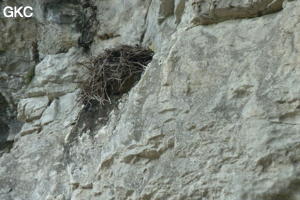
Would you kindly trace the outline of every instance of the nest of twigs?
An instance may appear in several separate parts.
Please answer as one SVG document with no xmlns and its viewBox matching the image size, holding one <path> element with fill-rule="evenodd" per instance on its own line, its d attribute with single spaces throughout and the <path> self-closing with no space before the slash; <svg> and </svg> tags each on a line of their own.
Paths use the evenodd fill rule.
<svg viewBox="0 0 300 200">
<path fill-rule="evenodd" d="M 154 54 L 152 50 L 148 49 L 138 46 L 130 46 L 124 45 L 119 47 L 111 49 L 106 49 L 103 53 L 96 57 L 91 58 L 88 62 L 84 63 L 84 65 L 88 70 L 88 74 L 89 78 L 82 84 L 82 91 L 80 97 L 80 101 L 86 105 L 96 101 L 103 105 L 108 103 L 110 104 L 112 103 L 111 99 L 115 96 L 119 96 L 129 91 L 140 78 L 145 68 L 151 61 Z"/>
</svg>

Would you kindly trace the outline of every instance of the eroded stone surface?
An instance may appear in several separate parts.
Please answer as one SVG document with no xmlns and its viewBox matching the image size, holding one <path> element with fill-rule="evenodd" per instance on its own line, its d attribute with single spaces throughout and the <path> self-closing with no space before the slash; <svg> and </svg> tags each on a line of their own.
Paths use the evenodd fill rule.
<svg viewBox="0 0 300 200">
<path fill-rule="evenodd" d="M 213 1 L 205 0 L 195 0 L 192 4 L 196 13 L 196 15 L 192 21 L 195 24 L 201 24 L 205 25 L 219 22 L 232 19 L 246 18 L 257 17 L 264 15 L 273 13 L 281 10 L 284 0 L 225 0 L 211 0 Z"/>
<path fill-rule="evenodd" d="M 24 121 L 31 121 L 40 118 L 44 111 L 47 107 L 49 103 L 49 101 L 48 97 L 39 97 L 35 98 L 31 98 L 23 99 L 19 102 L 18 109 L 18 119 Z"/>
<path fill-rule="evenodd" d="M 55 98 L 74 91 L 79 87 L 80 81 L 85 80 L 85 69 L 81 63 L 85 61 L 84 57 L 80 55 L 81 50 L 71 49 L 68 53 L 57 54 L 55 55 L 50 55 L 44 58 L 42 62 L 37 65 L 35 69 L 35 75 L 33 79 L 30 84 L 29 88 L 27 89 L 26 94 L 28 97 L 32 97 L 47 96 L 51 99 Z"/>
<path fill-rule="evenodd" d="M 5 153 L 0 159 L 0 199 L 40 199 L 59 200 L 64 199 L 81 200 L 85 199 L 106 200 L 112 199 L 143 200 L 205 200 L 298 200 L 300 196 L 299 190 L 300 158 L 299 138 L 300 118 L 299 55 L 300 47 L 300 5 L 299 1 L 284 2 L 284 9 L 271 15 L 265 15 L 255 18 L 251 15 L 253 8 L 245 1 L 217 1 L 216 9 L 227 9 L 230 5 L 240 10 L 247 19 L 238 19 L 233 15 L 218 15 L 217 22 L 225 21 L 211 26 L 194 26 L 189 24 L 195 15 L 191 1 L 137 1 L 118 3 L 97 0 L 97 19 L 104 23 L 97 26 L 101 39 L 96 34 L 91 49 L 91 54 L 95 55 L 106 47 L 114 46 L 120 43 L 148 45 L 156 51 L 156 55 L 139 82 L 130 92 L 121 99 L 117 107 L 110 113 L 108 122 L 101 121 L 101 113 L 92 115 L 84 121 L 81 116 L 83 108 L 76 101 L 78 93 L 78 83 L 86 78 L 84 71 L 78 62 L 87 58 L 84 52 L 74 48 L 65 53 L 54 55 L 47 55 L 35 68 L 35 75 L 25 92 L 28 99 L 46 98 L 50 100 L 41 113 L 37 108 L 39 118 L 30 116 L 35 112 L 19 112 L 25 119 L 29 117 L 33 120 L 25 124 L 10 153 Z M 112 32 L 114 37 L 103 40 L 103 34 Z M 263 12 L 268 13 L 270 9 L 262 5 Z M 204 13 L 210 12 L 203 2 Z M 266 1 L 252 1 L 255 5 Z M 8 78 L 3 72 L 0 77 Z M 80 118 L 82 125 L 77 125 Z"/>
</svg>

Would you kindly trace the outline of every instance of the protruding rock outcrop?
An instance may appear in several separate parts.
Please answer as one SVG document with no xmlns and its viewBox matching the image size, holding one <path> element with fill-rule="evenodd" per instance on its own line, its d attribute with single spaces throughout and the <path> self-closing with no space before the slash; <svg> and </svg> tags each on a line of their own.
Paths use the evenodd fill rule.
<svg viewBox="0 0 300 200">
<path fill-rule="evenodd" d="M 192 21 L 195 25 L 196 24 L 206 25 L 234 19 L 249 18 L 258 17 L 280 11 L 282 8 L 284 0 L 256 0 L 252 1 L 246 0 L 213 0 L 209 1 L 201 0 L 194 0 L 193 5 L 195 12 L 195 16 Z"/>
</svg>

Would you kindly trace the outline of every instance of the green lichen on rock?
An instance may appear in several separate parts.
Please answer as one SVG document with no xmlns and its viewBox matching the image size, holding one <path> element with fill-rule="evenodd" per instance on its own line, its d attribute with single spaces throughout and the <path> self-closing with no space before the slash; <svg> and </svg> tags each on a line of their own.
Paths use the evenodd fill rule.
<svg viewBox="0 0 300 200">
<path fill-rule="evenodd" d="M 32 66 L 27 72 L 24 78 L 25 83 L 28 85 L 30 84 L 35 75 L 35 66 Z"/>
</svg>

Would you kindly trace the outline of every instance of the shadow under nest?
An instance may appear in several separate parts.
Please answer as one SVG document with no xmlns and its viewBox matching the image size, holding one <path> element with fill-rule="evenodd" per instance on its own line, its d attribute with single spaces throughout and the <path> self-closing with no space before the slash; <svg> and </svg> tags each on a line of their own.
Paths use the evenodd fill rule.
<svg viewBox="0 0 300 200">
<path fill-rule="evenodd" d="M 100 104 L 101 106 L 111 104 L 123 94 L 128 92 L 135 84 L 140 79 L 142 74 L 146 67 L 151 61 L 153 57 L 154 53 L 151 49 L 145 48 L 138 46 L 133 46 L 123 45 L 118 47 L 110 49 L 106 49 L 103 53 L 98 56 L 92 58 L 87 62 L 82 65 L 87 68 L 88 74 L 88 79 L 82 83 L 81 89 L 82 89 L 79 100 L 88 108 L 94 104 Z"/>
</svg>

